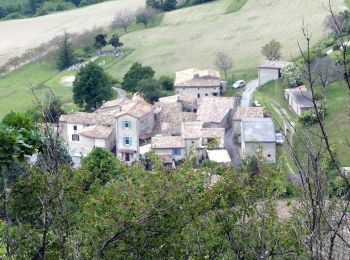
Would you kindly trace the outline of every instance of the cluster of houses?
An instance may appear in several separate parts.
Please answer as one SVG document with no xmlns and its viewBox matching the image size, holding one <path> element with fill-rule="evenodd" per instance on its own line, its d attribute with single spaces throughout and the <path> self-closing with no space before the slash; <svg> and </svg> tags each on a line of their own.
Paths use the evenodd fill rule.
<svg viewBox="0 0 350 260">
<path fill-rule="evenodd" d="M 175 95 L 161 98 L 154 104 L 149 104 L 140 95 L 134 95 L 132 99 L 122 98 L 106 102 L 98 109 L 92 113 L 76 112 L 66 115 L 62 115 L 59 120 L 60 133 L 67 143 L 74 162 L 78 165 L 81 157 L 87 155 L 94 147 L 101 147 L 113 152 L 119 160 L 131 163 L 147 158 L 147 154 L 152 151 L 160 156 L 165 164 L 173 165 L 177 161 L 183 160 L 192 153 L 201 158 L 207 158 L 214 161 L 231 164 L 233 155 L 233 139 L 237 138 L 241 144 L 239 157 L 243 159 L 260 151 L 266 160 L 272 163 L 276 162 L 276 149 L 275 128 L 272 119 L 268 117 L 262 107 L 240 107 L 240 97 L 222 97 L 228 88 L 225 81 L 221 80 L 219 72 L 214 70 L 200 70 L 192 68 L 177 73 L 174 85 Z M 281 69 L 287 63 L 277 62 L 269 62 L 259 67 L 259 81 L 262 85 L 266 80 L 279 78 Z M 304 111 L 305 107 L 294 105 L 300 98 L 300 93 L 304 93 L 304 89 L 298 90 L 286 90 L 286 97 L 293 105 L 297 114 Z"/>
</svg>

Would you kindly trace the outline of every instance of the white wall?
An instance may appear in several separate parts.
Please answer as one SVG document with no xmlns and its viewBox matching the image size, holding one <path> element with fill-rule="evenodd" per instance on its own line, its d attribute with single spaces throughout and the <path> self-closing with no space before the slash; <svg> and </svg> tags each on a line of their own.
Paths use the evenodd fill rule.
<svg viewBox="0 0 350 260">
<path fill-rule="evenodd" d="M 67 124 L 67 138 L 68 138 L 67 140 L 68 142 L 81 143 L 81 136 L 79 137 L 80 141 L 74 141 L 72 140 L 72 136 L 73 134 L 77 134 L 83 129 L 84 125 L 80 124 Z M 74 126 L 77 126 L 77 130 L 74 130 Z"/>
<path fill-rule="evenodd" d="M 260 86 L 272 80 L 276 80 L 279 79 L 279 73 L 280 69 L 268 68 L 259 68 L 258 72 L 259 76 L 259 86 Z"/>
<path fill-rule="evenodd" d="M 118 158 L 121 158 L 121 154 L 120 154 L 119 150 L 124 149 L 128 149 L 132 150 L 137 151 L 137 154 L 133 156 L 133 160 L 138 160 L 139 154 L 138 156 L 139 146 L 139 139 L 138 124 L 137 119 L 128 115 L 126 115 L 119 117 L 116 121 L 116 136 L 117 154 Z M 131 145 L 124 145 L 123 141 L 125 137 L 128 137 L 132 139 Z M 131 127 L 127 129 L 122 127 L 122 122 L 127 121 L 131 122 Z"/>
<path fill-rule="evenodd" d="M 261 155 L 265 158 L 267 162 L 271 163 L 275 163 L 276 161 L 276 143 L 260 143 L 246 142 L 242 142 L 241 146 L 243 159 L 244 159 L 250 156 L 257 155 L 257 153 L 261 152 L 262 154 Z"/>
<path fill-rule="evenodd" d="M 190 93 L 198 97 L 197 95 L 199 94 L 201 98 L 207 95 L 208 96 L 214 96 L 213 93 L 216 93 L 218 97 L 219 95 L 220 97 L 220 88 L 219 86 L 217 87 L 211 87 L 213 88 L 207 87 L 198 88 L 184 87 L 186 88 L 177 87 L 175 88 L 176 94 L 186 93 Z"/>
</svg>

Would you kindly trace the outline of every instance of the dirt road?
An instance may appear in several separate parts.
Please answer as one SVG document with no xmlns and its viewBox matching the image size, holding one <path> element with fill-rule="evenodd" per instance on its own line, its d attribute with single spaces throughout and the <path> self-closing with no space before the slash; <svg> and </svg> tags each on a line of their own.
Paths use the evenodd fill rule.
<svg viewBox="0 0 350 260">
<path fill-rule="evenodd" d="M 258 86 L 258 79 L 248 82 L 243 93 L 242 92 L 241 105 L 243 107 L 248 107 L 250 104 L 250 100 L 253 93 L 256 89 Z"/>
<path fill-rule="evenodd" d="M 82 31 L 93 28 L 95 26 L 107 27 L 111 22 L 116 12 L 123 9 L 135 10 L 144 5 L 144 0 L 114 0 L 74 10 L 39 17 L 26 19 L 14 20 L 0 22 L 0 35 L 2 35 L 0 46 L 0 65 L 4 64 L 9 58 L 21 55 L 25 50 L 36 47 L 43 43 L 47 42 L 54 37 L 61 34 L 65 31 L 72 33 L 82 32 Z"/>
</svg>

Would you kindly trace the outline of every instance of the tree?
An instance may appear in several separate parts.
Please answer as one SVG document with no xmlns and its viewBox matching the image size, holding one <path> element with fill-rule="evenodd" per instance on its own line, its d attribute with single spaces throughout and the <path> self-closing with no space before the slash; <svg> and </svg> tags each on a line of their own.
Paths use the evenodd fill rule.
<svg viewBox="0 0 350 260">
<path fill-rule="evenodd" d="M 112 45 L 115 49 L 115 52 L 117 52 L 117 48 L 123 46 L 123 44 L 124 43 L 120 42 L 119 36 L 116 34 L 114 34 L 111 39 L 110 39 L 108 43 Z"/>
<path fill-rule="evenodd" d="M 170 91 L 174 89 L 174 79 L 171 77 L 163 75 L 159 78 L 159 82 L 163 89 L 167 91 Z"/>
<path fill-rule="evenodd" d="M 290 88 L 294 88 L 302 85 L 302 73 L 298 67 L 294 65 L 288 65 L 281 70 L 281 71 L 283 83 L 289 87 Z"/>
<path fill-rule="evenodd" d="M 176 9 L 177 4 L 177 0 L 165 0 L 162 7 L 162 10 L 167 11 L 171 11 Z"/>
<path fill-rule="evenodd" d="M 147 7 L 145 8 L 141 8 L 137 10 L 136 17 L 136 23 L 143 23 L 146 28 L 151 21 L 153 23 L 156 16 L 159 12 L 156 9 Z"/>
<path fill-rule="evenodd" d="M 136 89 L 138 93 L 140 93 L 147 102 L 152 103 L 156 101 L 158 101 L 159 98 L 163 96 L 163 94 L 160 83 L 155 79 L 153 78 L 147 78 L 149 79 L 144 79 L 140 80 L 137 84 L 137 88 Z"/>
<path fill-rule="evenodd" d="M 216 58 L 215 62 L 218 67 L 223 71 L 224 71 L 226 81 L 228 79 L 227 77 L 227 73 L 232 67 L 233 62 L 231 57 L 229 57 L 226 53 L 222 52 L 220 52 L 216 54 Z"/>
<path fill-rule="evenodd" d="M 73 98 L 75 103 L 81 107 L 83 107 L 85 111 L 89 111 L 94 110 L 101 106 L 103 102 L 112 99 L 112 90 L 110 85 L 108 81 L 108 77 L 101 67 L 91 61 L 90 63 L 80 69 L 76 76 L 76 78 L 73 83 Z"/>
<path fill-rule="evenodd" d="M 5 64 L 5 65 L 0 66 L 0 76 L 5 75 L 9 70 L 9 66 Z"/>
<path fill-rule="evenodd" d="M 11 66 L 13 66 L 15 70 L 22 62 L 22 59 L 19 57 L 14 57 L 10 59 L 9 59 L 7 63 L 6 64 L 6 65 Z"/>
<path fill-rule="evenodd" d="M 59 69 L 62 70 L 63 70 L 73 65 L 74 63 L 74 55 L 71 40 L 71 35 L 70 35 L 66 32 L 65 31 L 63 38 L 60 43 L 58 53 L 58 59 L 57 64 Z"/>
<path fill-rule="evenodd" d="M 129 26 L 130 26 L 135 19 L 135 15 L 130 10 L 126 9 L 123 10 L 117 13 L 116 14 L 112 23 L 111 26 L 112 29 L 123 28 L 126 33 Z"/>
<path fill-rule="evenodd" d="M 109 181 L 118 174 L 118 170 L 120 166 L 114 154 L 108 151 L 103 148 L 94 148 L 90 154 L 82 160 L 82 170 L 86 172 L 88 176 L 86 180 L 88 187 L 96 181 L 100 184 L 103 185 Z"/>
<path fill-rule="evenodd" d="M 132 64 L 128 72 L 124 75 L 122 85 L 123 88 L 128 91 L 133 92 L 137 91 L 137 83 L 143 79 L 149 79 L 154 77 L 155 72 L 152 68 L 148 66 L 144 66 L 143 67 L 141 63 L 135 62 L 137 63 Z"/>
<path fill-rule="evenodd" d="M 58 123 L 59 119 L 59 118 L 64 112 L 62 108 L 62 101 L 58 98 L 52 93 L 47 99 L 47 105 L 44 107 L 43 112 L 43 118 L 45 122 L 50 123 Z"/>
<path fill-rule="evenodd" d="M 105 47 L 107 44 L 106 38 L 106 34 L 98 34 L 95 38 L 95 47 L 99 49 L 100 50 L 100 54 L 102 54 L 102 47 Z"/>
<path fill-rule="evenodd" d="M 264 46 L 263 46 L 261 51 L 264 56 L 267 56 L 265 57 L 269 60 L 275 61 L 273 60 L 279 60 L 282 54 L 281 53 L 282 44 L 274 39 L 272 40 Z"/>
</svg>

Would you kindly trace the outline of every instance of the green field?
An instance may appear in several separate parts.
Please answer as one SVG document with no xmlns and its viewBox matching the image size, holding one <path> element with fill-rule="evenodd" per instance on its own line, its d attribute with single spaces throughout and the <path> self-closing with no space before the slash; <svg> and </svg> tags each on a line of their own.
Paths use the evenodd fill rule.
<svg viewBox="0 0 350 260">
<path fill-rule="evenodd" d="M 350 107 L 350 98 L 348 89 L 343 82 L 338 82 L 329 86 L 327 92 L 327 103 L 326 101 L 327 111 L 325 123 L 328 135 L 329 135 L 331 143 L 336 149 L 337 155 L 342 165 L 350 165 L 350 159 L 349 155 L 350 149 L 347 145 L 346 138 L 350 138 L 350 119 L 349 115 Z M 284 98 L 284 89 L 280 81 L 271 82 L 259 88 L 254 97 L 269 110 L 276 121 L 280 124 L 284 120 L 276 111 L 276 104 L 286 111 L 288 115 L 296 125 L 298 131 L 306 131 L 307 129 L 298 122 L 298 118 L 290 109 L 287 102 Z M 315 125 L 310 128 L 314 133 L 319 128 Z"/>
</svg>

